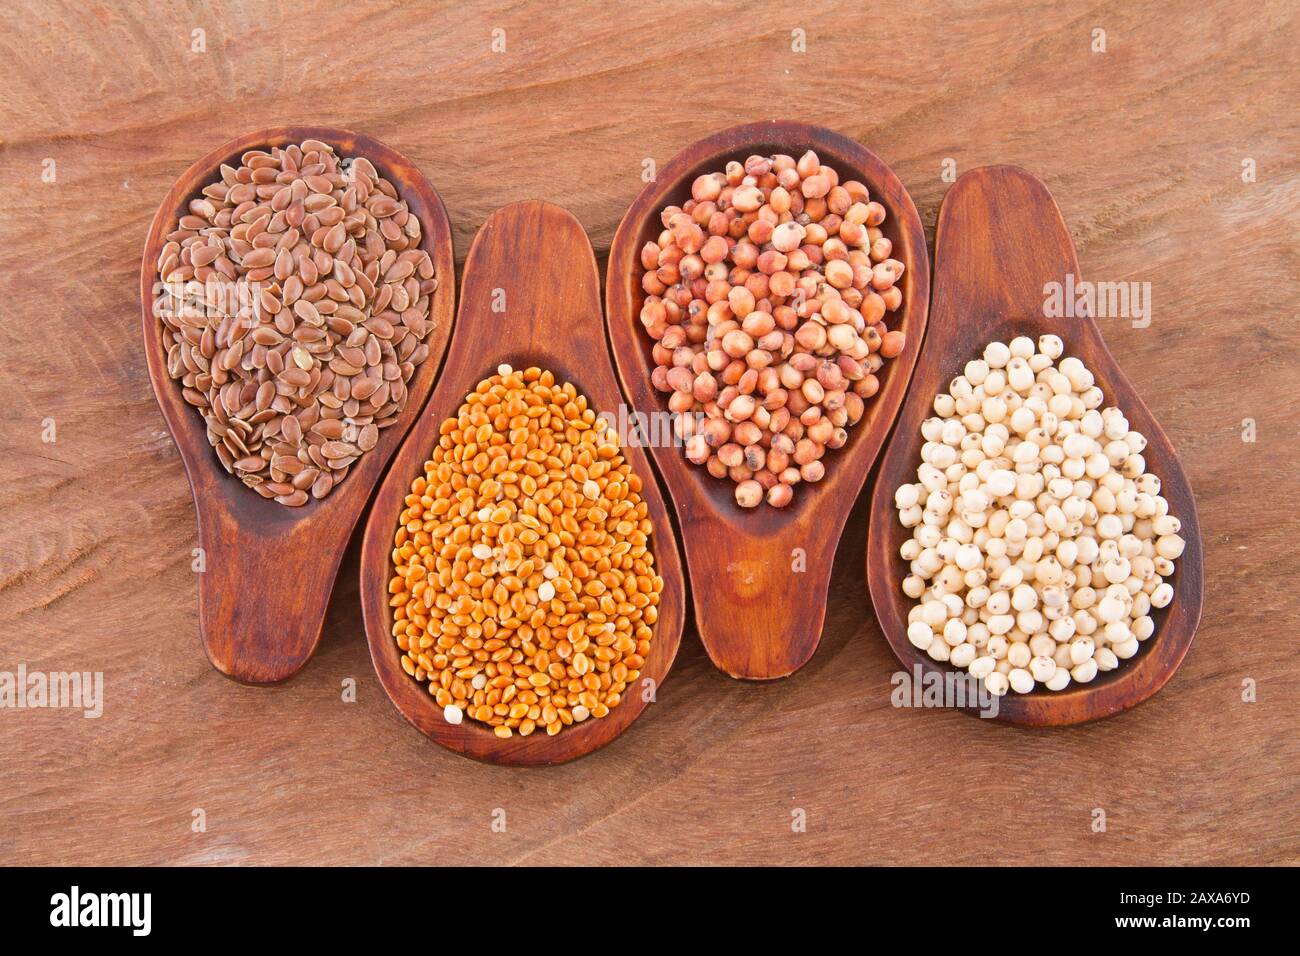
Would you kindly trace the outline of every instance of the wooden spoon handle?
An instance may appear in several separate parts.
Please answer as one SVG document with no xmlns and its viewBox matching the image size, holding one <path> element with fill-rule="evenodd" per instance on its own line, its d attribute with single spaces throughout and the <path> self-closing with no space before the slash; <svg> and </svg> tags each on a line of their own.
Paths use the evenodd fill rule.
<svg viewBox="0 0 1300 956">
<path fill-rule="evenodd" d="M 227 509 L 209 508 L 200 511 L 199 553 L 195 566 L 199 573 L 199 613 L 202 642 L 212 664 L 226 675 L 242 682 L 260 684 L 285 680 L 301 669 L 313 654 L 321 636 L 329 596 L 351 529 L 350 522 L 324 528 L 287 517 L 259 524 L 237 520 Z"/>
<path fill-rule="evenodd" d="M 694 516 L 688 512 L 681 515 L 683 526 L 690 526 L 685 538 L 688 566 L 710 579 L 707 596 L 697 595 L 696 627 L 714 665 L 737 679 L 766 680 L 787 677 L 810 659 L 818 646 L 824 620 L 826 596 L 838 537 L 834 532 L 811 536 L 803 523 L 786 524 L 773 530 L 758 546 L 752 536 L 736 534 L 733 526 L 709 514 Z M 707 601 L 707 608 L 697 608 L 700 600 Z"/>
<path fill-rule="evenodd" d="M 482 317 L 454 338 L 446 381 L 471 387 L 495 368 L 495 360 L 521 366 L 558 359 L 570 367 L 577 365 L 583 380 L 598 379 L 601 391 L 614 385 L 602 325 L 577 318 L 600 312 L 599 279 L 592 250 L 581 224 L 563 208 L 534 199 L 500 208 L 484 222 L 464 267 L 461 312 Z M 471 381 L 463 382 L 460 371 L 473 376 Z M 593 400 L 613 397 L 591 394 Z"/>
<path fill-rule="evenodd" d="M 928 335 L 931 342 L 946 344 L 945 355 L 931 357 L 960 369 L 959 356 L 974 357 L 984 345 L 989 326 L 1009 319 L 1044 324 L 1044 283 L 1064 281 L 1066 274 L 1079 275 L 1077 256 L 1067 228 L 1051 194 L 1040 180 L 1017 166 L 1000 165 L 979 168 L 962 175 L 945 196 L 936 227 L 935 266 Z M 1091 325 L 1091 318 L 1076 320 Z"/>
</svg>

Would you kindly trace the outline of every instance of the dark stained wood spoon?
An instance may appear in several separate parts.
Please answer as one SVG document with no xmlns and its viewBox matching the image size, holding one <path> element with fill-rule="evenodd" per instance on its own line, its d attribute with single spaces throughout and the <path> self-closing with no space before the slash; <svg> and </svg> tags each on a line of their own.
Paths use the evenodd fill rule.
<svg viewBox="0 0 1300 956">
<path fill-rule="evenodd" d="M 903 277 L 904 304 L 887 323 L 907 336 L 905 350 L 881 370 L 881 390 L 867 402 L 864 417 L 850 430 L 847 445 L 825 456 L 825 478 L 816 485 L 800 486 L 790 507 L 743 509 L 734 501 L 734 485 L 685 460 L 682 448 L 652 441 L 651 453 L 674 503 L 690 572 L 696 625 L 713 664 L 735 678 L 770 679 L 788 676 L 809 660 L 820 641 L 831 569 L 843 526 L 896 416 L 918 356 L 926 322 L 929 297 L 929 261 L 922 225 L 909 195 L 890 168 L 867 148 L 830 130 L 797 122 L 773 121 L 735 127 L 703 139 L 673 157 L 635 199 L 618 228 L 609 257 L 606 286 L 607 322 L 620 379 L 637 413 L 664 412 L 667 404 L 651 383 L 651 344 L 638 319 L 645 298 L 640 281 L 639 248 L 661 231 L 660 210 L 688 199 L 693 179 L 753 154 L 787 153 L 796 157 L 811 148 L 845 180 L 860 179 L 888 212 L 883 230 L 907 268 Z"/>
<path fill-rule="evenodd" d="M 882 460 L 871 502 L 866 564 L 867 580 L 880 626 L 899 660 L 912 672 L 917 664 L 927 672 L 955 672 L 912 646 L 906 635 L 907 615 L 913 602 L 900 591 L 907 567 L 898 550 L 911 533 L 899 523 L 892 496 L 900 484 L 913 480 L 920 460 L 921 422 L 932 414 L 932 400 L 990 340 L 1008 342 L 1015 336 L 1059 335 L 1067 354 L 1082 359 L 1104 392 L 1106 405 L 1117 405 L 1149 443 L 1144 453 L 1148 471 L 1158 476 L 1171 513 L 1180 519 L 1186 546 L 1170 580 L 1176 594 L 1168 608 L 1153 611 L 1156 632 L 1144 642 L 1137 655 L 1086 684 L 1072 683 L 1061 693 L 1039 687 L 1026 696 L 1011 692 L 1000 699 L 998 717 L 1013 723 L 1038 726 L 1076 724 L 1135 706 L 1161 689 L 1173 675 L 1189 649 L 1200 618 L 1203 596 L 1203 551 L 1195 502 L 1186 476 L 1170 442 L 1105 345 L 1096 322 L 1090 316 L 1065 319 L 1044 317 L 1045 284 L 1080 276 L 1075 250 L 1059 210 L 1043 182 L 1015 166 L 990 166 L 960 176 L 944 198 L 936 229 L 935 275 L 925 359 L 917 370 L 895 432 Z"/>
<path fill-rule="evenodd" d="M 426 687 L 404 672 L 392 631 L 393 618 L 388 602 L 394 534 L 411 483 L 431 454 L 443 420 L 454 415 L 468 393 L 504 363 L 517 369 L 538 366 L 573 384 L 611 424 L 624 401 L 614 373 L 603 329 L 596 260 L 583 228 L 571 214 L 557 206 L 536 200 L 508 205 L 490 215 L 475 238 L 464 267 L 456 331 L 436 390 L 396 457 L 378 493 L 364 534 L 360 592 L 372 661 L 386 692 L 407 720 L 439 744 L 470 757 L 492 763 L 519 765 L 554 765 L 585 755 L 613 740 L 639 716 L 665 678 L 677 653 L 685 614 L 685 582 L 671 522 L 644 451 L 625 445 L 624 454 L 644 482 L 643 492 L 654 527 L 652 547 L 664 586 L 650 654 L 639 682 L 606 717 L 568 726 L 552 738 L 541 732 L 501 740 L 483 724 L 467 719 L 457 725 L 448 723 Z"/>
<path fill-rule="evenodd" d="M 445 209 L 436 190 L 408 159 L 371 137 L 335 128 L 288 126 L 257 130 L 213 150 L 189 168 L 167 194 L 153 220 L 141 263 L 141 294 L 144 343 L 153 390 L 181 456 L 193 493 L 205 569 L 199 576 L 199 619 L 204 649 L 215 668 L 238 681 L 260 684 L 284 680 L 300 670 L 315 652 L 338 568 L 349 538 L 391 456 L 427 399 L 449 339 L 454 315 L 455 276 L 452 237 Z M 246 150 L 299 143 L 310 138 L 331 144 L 340 156 L 365 156 L 393 184 L 422 223 L 424 248 L 433 258 L 439 283 L 431 303 L 430 355 L 408 382 L 408 398 L 397 423 L 382 431 L 377 445 L 357 461 L 337 491 L 296 509 L 260 497 L 224 470 L 207 441 L 202 417 L 184 401 L 179 384 L 168 376 L 161 321 L 153 314 L 157 260 L 163 243 L 192 198 L 217 177 L 220 164 L 237 161 Z"/>
</svg>

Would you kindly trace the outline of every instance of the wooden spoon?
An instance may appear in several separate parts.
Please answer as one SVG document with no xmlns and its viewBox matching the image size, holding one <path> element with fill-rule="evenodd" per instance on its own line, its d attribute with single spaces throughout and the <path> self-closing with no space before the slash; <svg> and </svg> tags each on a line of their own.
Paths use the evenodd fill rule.
<svg viewBox="0 0 1300 956">
<path fill-rule="evenodd" d="M 1072 683 L 1061 693 L 1039 688 L 1027 695 L 1009 693 L 1000 699 L 998 717 L 1014 723 L 1040 726 L 1073 724 L 1117 713 L 1152 696 L 1170 679 L 1189 649 L 1200 617 L 1203 594 L 1203 554 L 1196 507 L 1186 475 L 1166 435 L 1115 362 L 1093 318 L 1045 318 L 1045 284 L 1080 277 L 1076 253 L 1058 208 L 1042 181 L 1012 165 L 978 168 L 962 176 L 945 195 L 936 230 L 935 281 L 925 361 L 916 373 L 896 430 L 882 461 L 871 504 L 866 566 L 868 583 L 880 625 L 896 655 L 910 671 L 951 672 L 956 668 L 933 661 L 906 639 L 907 614 L 913 602 L 900 591 L 907 567 L 898 550 L 911 533 L 900 525 L 892 497 L 899 484 L 914 480 L 920 457 L 922 420 L 932 415 L 933 399 L 991 341 L 1055 333 L 1065 342 L 1065 354 L 1076 356 L 1093 372 L 1109 406 L 1117 404 L 1133 427 L 1147 437 L 1147 470 L 1159 477 L 1172 514 L 1180 519 L 1186 547 L 1170 580 L 1176 594 L 1168 608 L 1152 612 L 1157 628 L 1135 656 L 1086 684 Z"/>
<path fill-rule="evenodd" d="M 463 270 L 459 319 L 443 373 L 431 400 L 402 447 L 378 493 L 364 536 L 360 591 L 372 662 L 387 693 L 407 720 L 438 743 L 459 753 L 487 762 L 520 765 L 558 764 L 586 754 L 613 740 L 639 716 L 668 673 L 678 649 L 684 617 L 684 579 L 673 530 L 646 456 L 638 447 L 624 447 L 624 454 L 644 482 L 643 492 L 654 527 L 652 547 L 664 585 L 650 653 L 639 682 L 606 717 L 571 725 L 552 737 L 542 732 L 502 739 L 478 722 L 448 723 L 426 687 L 403 671 L 394 637 L 388 589 L 394 534 L 408 489 L 434 448 L 442 421 L 454 415 L 468 393 L 504 363 L 520 369 L 538 365 L 573 385 L 612 423 L 624 401 L 617 384 L 602 327 L 598 271 L 591 246 L 579 221 L 560 207 L 536 200 L 508 205 L 490 215 L 473 242 Z"/>
<path fill-rule="evenodd" d="M 902 282 L 904 305 L 887 319 L 888 327 L 906 332 L 907 347 L 881 371 L 881 390 L 867 402 L 864 417 L 850 430 L 847 445 L 825 456 L 825 478 L 816 485 L 799 485 L 789 507 L 744 509 L 735 503 L 733 482 L 712 478 L 703 468 L 686 461 L 682 448 L 651 439 L 651 452 L 672 496 L 690 569 L 696 624 L 707 652 L 716 666 L 736 678 L 773 679 L 789 675 L 809 660 L 820 641 L 831 569 L 843 526 L 901 404 L 925 328 L 929 295 L 929 261 L 921 223 L 909 195 L 889 167 L 860 144 L 823 128 L 794 122 L 763 122 L 728 129 L 689 146 L 665 165 L 634 201 L 618 228 L 609 256 L 606 291 L 609 331 L 620 379 L 637 413 L 665 412 L 667 403 L 651 384 L 651 342 L 638 320 L 644 297 L 638 250 L 661 231 L 660 211 L 688 200 L 693 179 L 753 154 L 787 153 L 796 157 L 811 148 L 845 180 L 859 179 L 888 211 L 882 229 L 907 267 Z"/>
<path fill-rule="evenodd" d="M 141 296 L 144 344 L 153 390 L 186 468 L 197 513 L 204 569 L 199 576 L 199 613 L 202 642 L 212 664 L 225 675 L 247 683 L 269 683 L 289 678 L 306 664 L 318 645 L 332 588 L 348 539 L 385 467 L 429 394 L 448 341 L 454 316 L 455 273 L 452 237 L 445 210 L 436 190 L 406 158 L 371 137 L 335 128 L 288 126 L 259 130 L 216 148 L 188 169 L 167 194 L 152 222 L 141 265 Z M 217 177 L 220 163 L 234 163 L 246 150 L 299 143 L 312 138 L 331 144 L 340 156 L 365 156 L 396 188 L 422 223 L 424 247 L 432 256 L 440 284 L 431 302 L 430 354 L 408 383 L 408 398 L 397 423 L 382 431 L 378 444 L 355 463 L 345 480 L 329 496 L 295 509 L 262 498 L 225 472 L 208 443 L 202 416 L 184 401 L 179 384 L 168 376 L 161 321 L 152 313 L 158 256 L 167 234 L 199 191 Z"/>
</svg>

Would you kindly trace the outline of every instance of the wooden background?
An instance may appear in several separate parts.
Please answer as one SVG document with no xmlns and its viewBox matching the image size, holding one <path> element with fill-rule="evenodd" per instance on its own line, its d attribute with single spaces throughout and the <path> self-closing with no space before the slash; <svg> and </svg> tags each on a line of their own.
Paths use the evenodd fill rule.
<svg viewBox="0 0 1300 956">
<path fill-rule="evenodd" d="M 1293 2 L 831 4 L 524 4 L 310 4 L 12 0 L 0 45 L 0 669 L 104 671 L 106 711 L 97 721 L 68 710 L 0 710 L 0 861 L 43 863 L 1295 863 L 1300 857 L 1296 528 L 1300 167 L 1295 119 L 1299 27 Z M 1017 162 L 1044 178 L 1061 205 L 1089 280 L 1150 282 L 1155 315 L 1148 330 L 1104 321 L 1107 342 L 1182 454 L 1198 497 L 1206 544 L 1207 610 L 1185 666 L 1161 694 L 1135 711 L 1080 729 L 1034 733 L 946 712 L 894 710 L 888 698 L 895 661 L 874 622 L 863 582 L 864 495 L 839 550 L 824 638 L 810 666 L 779 685 L 741 685 L 712 670 L 689 627 L 675 669 L 642 719 L 605 751 L 565 767 L 529 772 L 480 766 L 442 751 L 404 723 L 377 685 L 360 628 L 355 541 L 345 561 L 318 657 L 295 679 L 271 690 L 235 686 L 209 667 L 197 642 L 194 510 L 181 466 L 149 389 L 139 331 L 136 270 L 147 225 L 167 187 L 203 151 L 252 128 L 290 122 L 342 125 L 372 134 L 413 158 L 443 193 L 461 257 L 489 211 L 514 199 L 545 197 L 574 211 L 603 257 L 649 157 L 661 163 L 695 138 L 737 122 L 778 117 L 822 123 L 864 142 L 895 168 L 931 229 L 945 189 L 943 167 Z M 495 28 L 505 29 L 506 52 L 489 49 Z M 1094 808 L 1106 811 L 1107 832 L 1093 833 Z M 794 29 L 805 31 L 806 53 L 791 51 Z M 1095 28 L 1105 30 L 1106 53 L 1092 52 Z M 1256 422 L 1257 441 L 1243 442 L 1243 419 Z M 1242 702 L 1245 680 L 1256 682 L 1257 702 Z"/>
</svg>

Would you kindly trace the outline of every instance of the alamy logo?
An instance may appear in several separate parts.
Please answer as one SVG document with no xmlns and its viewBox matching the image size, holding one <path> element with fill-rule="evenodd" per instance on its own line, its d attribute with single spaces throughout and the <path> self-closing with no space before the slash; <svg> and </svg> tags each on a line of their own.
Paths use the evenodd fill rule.
<svg viewBox="0 0 1300 956">
<path fill-rule="evenodd" d="M 1051 281 L 1044 284 L 1043 291 L 1044 298 L 1043 313 L 1046 318 L 1073 318 L 1090 316 L 1096 319 L 1115 318 L 1130 318 L 1133 328 L 1149 328 L 1152 319 L 1150 282 L 1094 282 L 1079 280 L 1071 273 L 1066 273 L 1064 282 Z"/>
<path fill-rule="evenodd" d="M 82 893 L 75 884 L 68 893 L 57 893 L 52 896 L 50 922 L 53 927 L 130 927 L 134 936 L 149 936 L 151 929 L 151 893 Z"/>
<path fill-rule="evenodd" d="M 665 410 L 656 410 L 647 413 L 630 408 L 621 402 L 615 413 L 602 413 L 606 427 L 618 440 L 621 447 L 659 448 L 668 447 L 680 447 L 686 444 L 687 437 L 698 432 L 707 420 L 707 416 L 700 412 L 682 414 Z"/>
<path fill-rule="evenodd" d="M 920 664 L 915 664 L 911 671 L 897 671 L 891 677 L 891 704 L 897 708 L 966 708 L 976 710 L 983 719 L 998 716 L 1000 698 L 989 690 L 984 681 L 968 673 L 950 671 L 927 670 Z"/>
<path fill-rule="evenodd" d="M 29 671 L 24 663 L 20 663 L 16 672 L 0 671 L 0 709 L 8 708 L 17 709 L 64 708 L 81 709 L 84 717 L 94 719 L 103 714 L 103 672 L 57 672 Z"/>
</svg>

